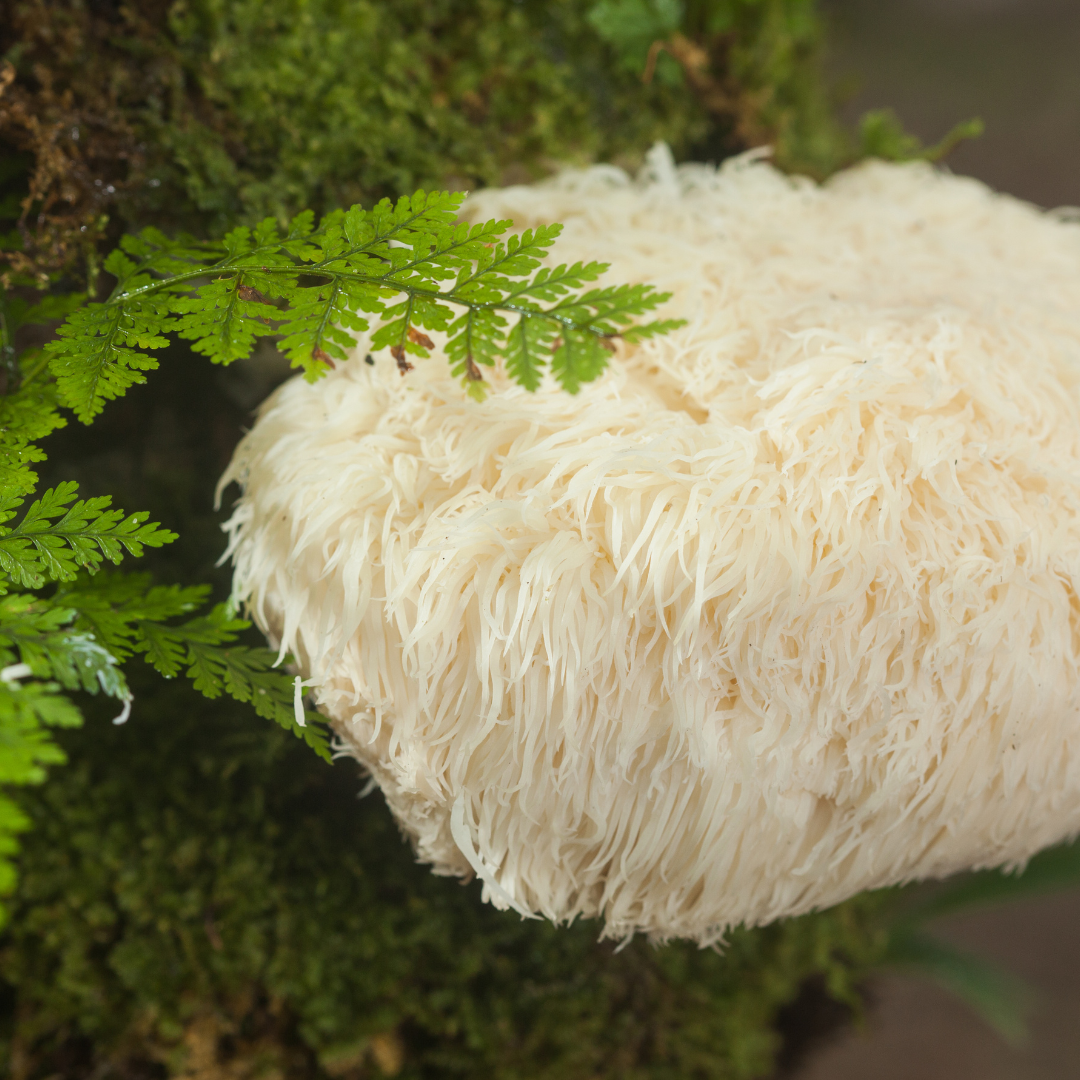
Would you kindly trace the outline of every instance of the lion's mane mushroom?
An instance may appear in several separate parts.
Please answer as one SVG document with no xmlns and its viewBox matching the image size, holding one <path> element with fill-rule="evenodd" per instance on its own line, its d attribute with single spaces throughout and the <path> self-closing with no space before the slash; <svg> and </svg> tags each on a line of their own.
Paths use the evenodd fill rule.
<svg viewBox="0 0 1080 1080">
<path fill-rule="evenodd" d="M 920 164 L 864 164 L 819 187 L 748 156 L 719 168 L 675 167 L 660 147 L 636 181 L 608 166 L 474 197 L 471 215 L 567 223 L 556 258 L 611 260 L 611 280 L 647 280 L 675 294 L 665 313 L 689 319 L 683 330 L 618 353 L 606 375 L 573 397 L 549 385 L 533 396 L 496 376 L 486 402 L 469 401 L 437 355 L 403 379 L 390 360 L 348 362 L 314 385 L 294 379 L 267 401 L 228 473 L 244 489 L 229 526 L 237 592 L 272 639 L 294 654 L 345 748 L 368 768 L 419 854 L 441 874 L 480 875 L 490 902 L 558 920 L 601 915 L 611 938 L 636 932 L 713 941 L 733 922 L 756 923 L 834 903 L 862 889 L 979 866 L 1022 863 L 1033 851 L 1080 831 L 1080 225 Z"/>
</svg>

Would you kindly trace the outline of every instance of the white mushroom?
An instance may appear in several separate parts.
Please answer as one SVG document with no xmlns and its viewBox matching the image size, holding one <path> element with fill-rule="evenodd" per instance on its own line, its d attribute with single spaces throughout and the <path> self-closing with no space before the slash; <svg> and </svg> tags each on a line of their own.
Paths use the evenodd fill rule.
<svg viewBox="0 0 1080 1080">
<path fill-rule="evenodd" d="M 687 317 L 684 329 L 618 353 L 605 376 L 572 397 L 547 384 L 534 396 L 498 378 L 484 403 L 469 400 L 437 354 L 403 379 L 390 360 L 348 362 L 314 385 L 294 379 L 267 401 L 228 473 L 244 490 L 229 526 L 236 592 L 281 650 L 292 652 L 346 749 L 368 768 L 421 858 L 443 874 L 480 876 L 490 902 L 556 920 L 601 916 L 609 938 L 638 933 L 713 942 L 733 923 L 754 924 L 832 904 L 869 887 L 1025 860 L 1036 850 L 1080 832 L 1080 225 L 921 164 L 860 166 L 819 187 L 748 156 L 719 168 L 675 167 L 661 147 L 636 182 L 611 166 L 565 174 L 543 185 L 482 192 L 468 204 L 472 216 L 567 224 L 554 258 L 610 260 L 612 281 L 648 281 L 675 294 L 663 314 Z"/>
</svg>

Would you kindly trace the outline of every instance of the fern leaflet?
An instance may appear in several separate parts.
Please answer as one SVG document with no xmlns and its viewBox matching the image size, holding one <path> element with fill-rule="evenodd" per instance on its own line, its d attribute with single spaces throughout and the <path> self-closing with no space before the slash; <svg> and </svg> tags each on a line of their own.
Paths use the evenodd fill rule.
<svg viewBox="0 0 1080 1080">
<path fill-rule="evenodd" d="M 155 229 L 125 239 L 104 265 L 118 280 L 109 299 L 74 312 L 46 348 L 62 401 L 85 423 L 157 364 L 151 353 L 165 345 L 173 332 L 215 362 L 225 364 L 250 354 L 260 336 L 280 334 L 280 349 L 313 380 L 348 354 L 357 334 L 373 329 L 372 349 L 389 349 L 403 374 L 411 368 L 408 356 L 428 356 L 433 345 L 427 331 L 448 332 L 446 351 L 454 373 L 474 397 L 484 395 L 482 369 L 505 359 L 511 379 L 535 391 L 548 364 L 563 387 L 572 393 L 603 370 L 614 338 L 639 341 L 677 326 L 679 322 L 634 322 L 670 297 L 644 284 L 585 289 L 608 269 L 597 262 L 550 268 L 541 266 L 562 227 L 550 224 L 505 237 L 512 223 L 494 220 L 473 225 L 456 220 L 464 195 L 422 191 L 393 203 L 385 199 L 369 212 L 359 207 L 329 214 L 313 229 L 311 214 L 299 215 L 283 237 L 272 218 L 253 229 L 235 228 L 218 243 L 197 244 L 186 238 L 170 241 Z"/>
<path fill-rule="evenodd" d="M 72 581 L 80 567 L 95 572 L 105 558 L 118 565 L 125 552 L 138 558 L 145 546 L 157 547 L 175 540 L 177 535 L 146 521 L 146 512 L 125 516 L 124 511 L 110 508 L 111 498 L 106 496 L 76 501 L 77 483 L 62 482 L 33 503 L 15 529 L 0 527 L 0 571 L 21 585 L 39 589 L 47 580 Z M 0 499 L 0 521 L 10 520 L 22 499 Z"/>
</svg>

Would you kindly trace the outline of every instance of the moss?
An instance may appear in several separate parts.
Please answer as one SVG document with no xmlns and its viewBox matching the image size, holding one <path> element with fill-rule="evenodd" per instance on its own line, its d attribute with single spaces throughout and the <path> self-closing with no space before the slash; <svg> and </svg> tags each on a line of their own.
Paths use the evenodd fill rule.
<svg viewBox="0 0 1080 1080">
<path fill-rule="evenodd" d="M 667 87 L 644 87 L 634 73 L 616 69 L 586 19 L 583 0 L 433 0 L 182 0 L 133 6 L 21 0 L 0 36 L 0 49 L 18 71 L 0 110 L 0 138 L 34 154 L 40 176 L 35 212 L 63 207 L 84 226 L 105 203 L 128 223 L 152 222 L 215 230 L 268 214 L 286 217 L 309 205 L 318 211 L 424 187 L 477 185 L 536 176 L 559 162 L 640 152 L 661 135 L 682 145 L 705 130 L 706 118 L 690 96 Z"/>
<path fill-rule="evenodd" d="M 584 16 L 589 6 L 577 0 L 399 0 L 393 4 L 334 0 L 196 0 L 173 10 L 171 30 L 202 92 L 227 118 L 234 142 L 235 179 L 228 186 L 202 175 L 190 157 L 185 180 L 190 195 L 210 210 L 217 191 L 230 187 L 231 214 L 286 216 L 309 204 L 321 209 L 424 187 L 471 187 L 540 175 L 557 162 L 637 153 L 666 132 L 680 144 L 704 130 L 705 119 L 689 96 L 663 87 L 644 87 L 632 73 L 615 69 Z"/>
<path fill-rule="evenodd" d="M 153 0 L 137 5 L 79 0 L 17 0 L 0 36 L 12 83 L 0 98 L 0 141 L 33 157 L 34 174 L 22 221 L 25 238 L 45 269 L 60 267 L 118 222 L 218 231 L 268 214 L 284 219 L 306 207 L 323 210 L 422 188 L 467 188 L 538 178 L 560 163 L 610 160 L 633 165 L 658 137 L 669 141 L 678 156 L 719 158 L 763 142 L 775 142 L 783 166 L 824 175 L 852 155 L 854 144 L 835 122 L 819 64 L 820 26 L 813 0 L 664 0 L 211 0 Z M 657 77 L 642 81 L 651 42 L 663 51 Z"/>
<path fill-rule="evenodd" d="M 361 780 L 349 761 L 327 768 L 291 737 L 231 709 L 211 706 L 182 689 L 151 681 L 138 690 L 136 717 L 120 730 L 97 718 L 64 738 L 72 763 L 59 782 L 20 797 L 33 823 L 1 963 L 18 1001 L 10 1066 L 15 1076 L 84 1076 L 109 1065 L 121 1075 L 152 1064 L 175 1076 L 200 1055 L 226 1075 L 255 1075 L 256 1064 L 272 1062 L 288 1076 L 380 1075 L 380 1069 L 410 1077 L 750 1077 L 768 1073 L 778 1043 L 774 1017 L 812 975 L 824 979 L 833 996 L 849 997 L 884 945 L 872 922 L 873 896 L 819 915 L 734 934 L 723 956 L 679 944 L 657 949 L 637 940 L 621 951 L 597 943 L 597 924 L 557 928 L 479 904 L 478 887 L 436 878 L 415 862 L 377 796 L 357 801 Z"/>
</svg>

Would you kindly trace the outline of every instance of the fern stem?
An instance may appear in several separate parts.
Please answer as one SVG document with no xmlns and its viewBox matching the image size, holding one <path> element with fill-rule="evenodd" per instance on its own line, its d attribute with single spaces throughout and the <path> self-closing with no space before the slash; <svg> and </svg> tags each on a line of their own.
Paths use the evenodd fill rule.
<svg viewBox="0 0 1080 1080">
<path fill-rule="evenodd" d="M 513 313 L 528 317 L 541 317 L 558 323 L 565 328 L 590 333 L 599 338 L 606 338 L 611 335 L 592 326 L 593 319 L 583 321 L 559 314 L 557 308 L 545 309 L 502 301 L 482 302 L 454 295 L 459 285 L 447 292 L 394 281 L 387 276 L 377 276 L 356 272 L 328 269 L 321 264 L 309 266 L 291 264 L 287 265 L 254 267 L 245 263 L 244 266 L 205 268 L 161 279 L 112 296 L 103 302 L 105 306 L 122 305 L 127 302 L 186 281 L 209 277 L 237 276 L 248 270 L 257 269 L 261 275 L 315 276 L 328 278 L 333 281 L 348 281 L 394 291 L 412 298 L 421 297 L 476 311 L 484 310 Z"/>
<path fill-rule="evenodd" d="M 322 343 L 326 328 L 330 320 L 331 313 L 333 312 L 336 299 L 341 287 L 340 282 L 335 280 L 332 291 L 320 320 L 315 342 L 315 347 L 320 349 Z"/>
</svg>

